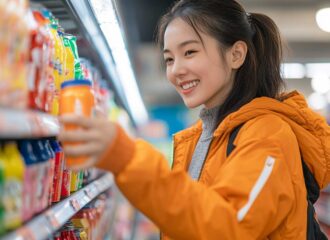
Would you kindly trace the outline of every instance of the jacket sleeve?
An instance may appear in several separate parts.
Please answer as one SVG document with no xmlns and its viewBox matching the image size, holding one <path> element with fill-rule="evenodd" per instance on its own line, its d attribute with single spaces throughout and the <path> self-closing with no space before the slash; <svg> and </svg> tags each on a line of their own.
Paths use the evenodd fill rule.
<svg viewBox="0 0 330 240">
<path fill-rule="evenodd" d="M 115 156 L 117 161 L 126 161 L 127 165 L 115 174 L 116 183 L 123 193 L 131 203 L 158 225 L 162 232 L 174 239 L 200 240 L 231 239 L 263 239 L 279 226 L 292 207 L 294 195 L 290 172 L 283 153 L 282 144 L 278 140 L 279 136 L 275 134 L 271 137 L 262 139 L 241 137 L 241 141 L 226 162 L 219 172 L 210 187 L 192 180 L 183 170 L 170 170 L 165 157 L 149 144 L 141 140 L 133 141 L 128 138 L 119 146 L 111 146 L 117 151 L 117 155 L 112 155 L 110 150 L 107 155 L 108 157 Z M 129 159 L 121 159 L 119 152 L 123 151 L 124 157 L 126 148 L 135 151 Z M 255 133 L 255 129 L 251 128 L 243 135 Z M 103 163 L 103 167 L 111 171 L 111 166 Z"/>
</svg>

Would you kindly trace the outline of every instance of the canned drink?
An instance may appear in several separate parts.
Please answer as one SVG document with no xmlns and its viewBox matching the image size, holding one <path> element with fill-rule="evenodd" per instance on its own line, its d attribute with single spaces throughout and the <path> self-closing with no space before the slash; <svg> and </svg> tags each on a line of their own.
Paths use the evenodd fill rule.
<svg viewBox="0 0 330 240">
<path fill-rule="evenodd" d="M 67 114 L 73 114 L 86 117 L 92 117 L 94 113 L 94 106 L 95 104 L 94 95 L 91 89 L 91 81 L 87 80 L 74 80 L 70 81 L 66 81 L 61 84 L 60 101 L 60 115 Z M 87 159 L 87 156 L 82 156 L 80 157 L 66 157 L 66 163 L 68 167 L 76 167 L 80 165 L 84 164 Z M 65 131 L 76 130 L 78 127 L 72 124 L 66 124 L 64 127 Z M 68 145 L 74 145 L 79 144 L 79 142 L 75 143 L 70 143 L 62 142 L 63 146 Z"/>
</svg>

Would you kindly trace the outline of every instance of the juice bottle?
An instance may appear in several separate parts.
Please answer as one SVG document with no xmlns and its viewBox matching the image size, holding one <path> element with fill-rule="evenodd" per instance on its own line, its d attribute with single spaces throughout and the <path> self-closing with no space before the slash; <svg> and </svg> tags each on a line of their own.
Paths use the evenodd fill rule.
<svg viewBox="0 0 330 240">
<path fill-rule="evenodd" d="M 22 221 L 22 206 L 23 190 L 24 167 L 24 163 L 22 158 L 17 148 L 16 143 L 12 142 L 5 144 L 4 149 L 5 158 L 4 161 L 4 173 L 5 179 L 4 190 L 2 198 L 5 211 L 5 227 L 8 231 L 16 228 L 21 225 Z"/>
<path fill-rule="evenodd" d="M 66 79 L 66 60 L 67 56 L 66 55 L 66 51 L 64 43 L 64 33 L 62 31 L 58 31 L 58 34 L 61 41 L 61 60 L 60 58 L 61 63 L 60 80 L 60 84 L 64 82 Z M 59 87 L 58 89 L 60 92 L 60 86 L 57 87 Z"/>
<path fill-rule="evenodd" d="M 44 144 L 42 140 L 33 140 L 32 143 L 33 151 L 38 160 L 37 167 L 38 165 L 37 178 L 37 182 L 35 198 L 34 203 L 34 212 L 37 213 L 41 212 L 43 209 L 47 207 L 47 200 L 46 196 L 48 196 L 48 189 L 49 191 L 47 178 L 48 170 L 49 167 L 48 162 L 49 158 L 48 153 L 45 149 Z"/>
<path fill-rule="evenodd" d="M 0 149 L 0 235 L 4 233 L 5 229 L 4 218 L 4 209 L 2 197 L 4 194 L 4 170 L 5 172 L 4 165 L 5 156 L 1 147 Z"/>
<path fill-rule="evenodd" d="M 71 173 L 71 177 L 70 192 L 72 193 L 78 190 L 79 178 L 79 172 L 77 171 L 72 171 Z"/>
<path fill-rule="evenodd" d="M 82 79 L 84 78 L 83 71 L 81 66 L 80 59 L 78 54 L 78 50 L 76 41 L 76 37 L 71 35 L 67 35 L 67 37 L 69 40 L 70 46 L 74 56 L 74 78 L 77 79 Z"/>
<path fill-rule="evenodd" d="M 19 142 L 18 147 L 22 156 L 24 160 L 25 165 L 25 169 L 23 185 L 23 198 L 22 215 L 23 221 L 25 221 L 31 218 L 34 214 L 33 207 L 34 193 L 35 195 L 36 186 L 37 164 L 36 166 L 37 160 L 33 152 L 32 146 L 30 142 L 26 140 L 23 140 Z"/>
<path fill-rule="evenodd" d="M 94 96 L 91 90 L 91 82 L 87 80 L 75 80 L 71 81 L 67 81 L 61 84 L 60 101 L 60 113 L 61 115 L 69 113 L 87 117 L 92 117 L 94 110 Z M 81 157 L 66 157 L 66 163 L 68 167 L 77 166 L 84 163 L 87 159 L 86 155 Z M 64 129 L 68 131 L 73 130 L 78 128 L 71 124 L 64 125 Z M 80 144 L 78 143 L 65 143 L 65 142 L 61 144 Z"/>
<path fill-rule="evenodd" d="M 30 64 L 29 71 L 35 71 L 35 74 L 31 74 L 29 77 L 33 79 L 30 79 L 29 89 L 33 88 L 32 89 L 33 93 L 32 99 L 30 98 L 32 101 L 33 107 L 41 110 L 45 110 L 48 76 L 49 78 L 49 64 L 51 52 L 50 39 L 50 34 L 49 29 L 47 23 L 48 23 L 47 19 L 43 16 L 41 12 L 37 11 L 33 11 L 33 15 L 35 22 L 35 30 L 31 31 L 30 56 Z"/>
<path fill-rule="evenodd" d="M 52 100 L 53 100 L 50 110 L 52 115 L 58 115 L 58 93 L 60 89 L 60 86 L 62 78 L 62 61 L 61 63 L 62 57 L 62 42 L 57 30 L 58 30 L 58 22 L 54 19 L 52 19 L 51 22 L 51 31 L 50 29 L 54 42 L 54 53 L 53 57 L 54 57 L 53 61 L 54 67 L 54 95 Z"/>
<path fill-rule="evenodd" d="M 61 195 L 62 180 L 64 164 L 63 153 L 61 148 L 58 142 L 54 140 L 50 140 L 51 146 L 55 154 L 55 163 L 54 172 L 53 185 L 52 198 L 52 202 L 56 202 L 60 201 Z"/>
<path fill-rule="evenodd" d="M 71 175 L 72 171 L 67 167 L 66 161 L 66 157 L 67 156 L 63 155 L 63 163 L 64 163 L 63 170 L 62 179 L 61 194 L 61 198 L 65 198 L 69 196 L 70 196 L 71 188 L 70 190 L 71 180 Z M 63 154 L 63 152 L 61 153 Z"/>
<path fill-rule="evenodd" d="M 70 45 L 69 35 L 68 34 L 64 34 L 63 37 L 63 42 L 65 47 L 66 57 L 66 68 L 65 77 L 65 81 L 72 80 L 75 78 L 75 70 L 74 66 L 75 62 L 75 58 L 73 52 L 73 51 Z"/>
<path fill-rule="evenodd" d="M 81 189 L 83 185 L 84 174 L 84 170 L 80 170 L 79 173 L 78 188 L 79 189 Z"/>
<path fill-rule="evenodd" d="M 51 113 L 53 105 L 53 101 L 55 97 L 55 76 L 57 73 L 55 67 L 55 59 L 56 61 L 55 52 L 55 39 L 56 35 L 54 35 L 54 31 L 53 31 L 50 23 L 51 13 L 46 9 L 42 9 L 42 13 L 45 19 L 44 27 L 46 36 L 46 44 L 44 54 L 44 58 L 46 62 L 47 65 L 46 70 L 46 86 L 44 94 L 42 98 L 44 101 L 44 110 L 49 113 Z"/>
<path fill-rule="evenodd" d="M 48 140 L 46 140 L 45 143 L 46 150 L 48 151 L 49 155 L 50 156 L 49 161 L 48 178 L 48 185 L 49 189 L 48 194 L 48 204 L 46 205 L 50 206 L 52 202 L 53 188 L 54 173 L 55 167 L 55 154 L 50 144 L 50 141 Z"/>
</svg>

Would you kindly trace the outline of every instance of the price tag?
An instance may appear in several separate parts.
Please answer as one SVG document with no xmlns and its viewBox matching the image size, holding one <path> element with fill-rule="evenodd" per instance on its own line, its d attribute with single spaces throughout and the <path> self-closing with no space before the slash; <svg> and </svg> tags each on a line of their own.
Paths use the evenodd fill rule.
<svg viewBox="0 0 330 240">
<path fill-rule="evenodd" d="M 17 230 L 17 235 L 21 237 L 22 239 L 27 240 L 36 240 L 36 238 L 34 234 L 31 229 L 30 229 L 27 227 L 23 227 Z"/>
<path fill-rule="evenodd" d="M 47 211 L 45 214 L 46 217 L 53 228 L 53 229 L 57 229 L 60 228 L 61 225 L 55 216 L 56 215 L 52 212 L 54 211 Z"/>
<path fill-rule="evenodd" d="M 92 196 L 91 189 L 88 188 L 83 191 L 87 197 L 91 198 L 90 199 L 94 198 Z"/>
<path fill-rule="evenodd" d="M 72 199 L 71 201 L 70 199 L 70 204 L 72 207 L 76 212 L 80 210 L 81 208 L 80 204 L 79 203 L 76 199 Z"/>
</svg>

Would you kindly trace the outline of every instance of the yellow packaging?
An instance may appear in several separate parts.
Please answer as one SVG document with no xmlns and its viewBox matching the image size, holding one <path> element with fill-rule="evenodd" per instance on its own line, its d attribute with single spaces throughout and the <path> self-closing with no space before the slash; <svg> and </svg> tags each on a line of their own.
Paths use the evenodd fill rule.
<svg viewBox="0 0 330 240">
<path fill-rule="evenodd" d="M 64 43 L 66 55 L 66 66 L 65 77 L 65 81 L 66 81 L 74 79 L 75 75 L 75 69 L 74 64 L 75 66 L 75 60 L 74 55 L 70 46 L 70 43 L 67 35 L 64 35 L 63 41 Z"/>
<path fill-rule="evenodd" d="M 57 25 L 52 24 L 51 27 L 51 31 L 50 29 L 53 38 L 54 44 L 53 66 L 54 68 L 54 93 L 50 109 L 51 114 L 54 115 L 58 115 L 59 109 L 59 92 L 62 79 L 62 64 L 63 58 L 62 54 L 63 54 L 62 42 L 57 30 Z"/>
<path fill-rule="evenodd" d="M 60 85 L 64 82 L 66 78 L 66 51 L 64 43 L 64 34 L 62 32 L 58 31 L 58 35 L 60 40 L 60 69 L 59 67 L 60 71 L 59 73 L 60 79 L 60 84 L 58 87 L 59 92 L 60 90 Z"/>
<path fill-rule="evenodd" d="M 74 192 L 78 190 L 79 176 L 79 172 L 75 171 L 72 171 L 71 176 L 70 192 Z"/>
<path fill-rule="evenodd" d="M 4 164 L 4 193 L 2 197 L 5 214 L 4 219 L 5 227 L 8 231 L 16 228 L 21 225 L 22 221 L 22 209 L 23 189 L 24 167 L 24 162 L 21 156 L 15 143 L 7 143 L 4 148 L 4 159 L 2 160 Z"/>
</svg>

